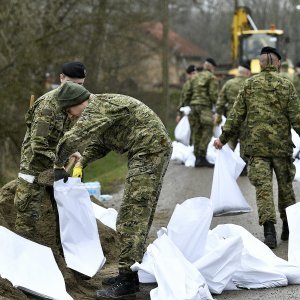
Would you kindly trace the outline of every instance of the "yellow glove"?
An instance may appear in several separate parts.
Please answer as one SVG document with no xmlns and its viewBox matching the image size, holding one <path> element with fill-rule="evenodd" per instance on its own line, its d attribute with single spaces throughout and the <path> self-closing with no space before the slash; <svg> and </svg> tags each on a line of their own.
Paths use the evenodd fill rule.
<svg viewBox="0 0 300 300">
<path fill-rule="evenodd" d="M 82 165 L 78 164 L 77 163 L 73 169 L 72 177 L 78 177 L 82 178 L 83 174 L 83 170 Z"/>
</svg>

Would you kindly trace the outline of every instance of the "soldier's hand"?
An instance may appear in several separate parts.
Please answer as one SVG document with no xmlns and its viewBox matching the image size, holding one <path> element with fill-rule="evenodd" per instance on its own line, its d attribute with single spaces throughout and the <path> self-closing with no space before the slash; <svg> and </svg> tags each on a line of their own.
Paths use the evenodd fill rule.
<svg viewBox="0 0 300 300">
<path fill-rule="evenodd" d="M 176 123 L 180 123 L 179 122 L 181 118 L 180 115 L 177 115 L 176 118 Z"/>
<path fill-rule="evenodd" d="M 78 162 L 73 169 L 72 177 L 77 177 L 82 178 L 83 176 L 83 168 L 80 162 Z"/>
<path fill-rule="evenodd" d="M 76 151 L 78 152 L 74 152 L 71 156 L 70 154 L 69 160 L 71 157 L 74 157 L 76 161 L 77 162 L 81 160 L 82 158 L 81 154 L 79 153 L 81 152 Z"/>
<path fill-rule="evenodd" d="M 68 180 L 69 175 L 64 168 L 54 168 L 54 181 L 57 181 L 63 179 L 64 181 L 65 184 Z"/>
<path fill-rule="evenodd" d="M 214 144 L 213 144 L 216 149 L 222 149 L 223 145 L 224 146 L 221 142 L 220 139 L 217 138 L 214 142 Z"/>
</svg>

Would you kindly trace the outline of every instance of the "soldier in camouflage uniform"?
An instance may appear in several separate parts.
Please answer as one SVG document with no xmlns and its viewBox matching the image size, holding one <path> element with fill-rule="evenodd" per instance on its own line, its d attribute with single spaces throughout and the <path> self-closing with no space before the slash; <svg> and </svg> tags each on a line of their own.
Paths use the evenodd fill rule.
<svg viewBox="0 0 300 300">
<path fill-rule="evenodd" d="M 216 102 L 218 95 L 218 86 L 216 78 L 213 73 L 216 66 L 215 62 L 212 58 L 208 58 L 203 65 L 203 71 L 199 73 L 191 79 L 182 102 L 191 107 L 191 114 L 189 115 L 189 119 L 192 131 L 192 136 L 196 160 L 195 167 L 214 167 L 206 159 L 207 148 L 213 133 L 213 114 L 212 112 L 213 106 Z"/>
<path fill-rule="evenodd" d="M 240 89 L 245 80 L 250 77 L 251 73 L 250 68 L 250 63 L 244 63 L 239 66 L 238 70 L 238 74 L 236 77 L 229 80 L 225 83 L 220 92 L 218 98 L 216 105 L 216 113 L 214 116 L 214 122 L 217 126 L 222 122 L 222 115 L 227 117 L 231 110 L 236 99 Z M 236 148 L 240 135 L 240 131 L 236 136 L 231 139 L 228 143 L 232 150 Z"/>
<path fill-rule="evenodd" d="M 295 72 L 293 76 L 293 83 L 295 87 L 297 92 L 298 98 L 300 98 L 300 63 L 299 61 L 296 65 Z"/>
<path fill-rule="evenodd" d="M 86 148 L 82 156 L 82 160 L 76 164 L 74 176 L 82 177 L 82 168 L 91 162 L 103 157 L 112 150 L 121 153 L 128 152 L 128 174 L 126 179 L 123 200 L 119 212 L 117 222 L 117 231 L 120 248 L 119 267 L 119 275 L 106 282 L 112 285 L 108 288 L 97 291 L 97 298 L 114 299 L 123 297 L 127 298 L 129 294 L 134 294 L 138 289 L 138 280 L 137 273 L 131 271 L 130 266 L 137 261 L 141 263 L 146 239 L 152 222 L 163 180 L 169 161 L 172 149 L 171 141 L 165 128 L 158 116 L 142 102 L 125 95 L 109 94 L 90 95 L 88 102 L 84 101 L 81 106 L 74 106 L 72 102 L 87 91 L 83 87 L 67 82 L 62 88 L 59 97 L 61 105 L 69 115 L 81 115 L 74 127 L 64 135 L 58 145 L 55 166 L 55 180 L 63 179 L 67 180 L 67 174 L 62 167 L 69 155 L 75 151 L 86 138 L 91 137 L 91 142 Z"/>
<path fill-rule="evenodd" d="M 187 93 L 189 92 L 192 78 L 194 78 L 197 73 L 197 71 L 195 65 L 191 65 L 186 69 L 186 73 L 187 79 L 184 84 L 182 88 L 180 102 L 177 108 L 177 112 L 176 123 L 177 123 L 180 121 L 181 117 L 180 107 L 188 106 L 190 104 L 186 102 L 187 98 Z"/>
<path fill-rule="evenodd" d="M 37 182 L 37 177 L 41 171 L 53 168 L 55 156 L 55 150 L 59 140 L 63 136 L 64 132 L 70 129 L 71 123 L 65 112 L 61 111 L 58 105 L 57 98 L 59 87 L 45 94 L 35 101 L 33 105 L 26 114 L 26 120 L 27 130 L 23 142 L 21 152 L 20 172 L 18 176 L 18 182 L 14 202 L 17 214 L 15 225 L 16 232 L 27 238 L 34 239 L 36 232 L 36 224 L 40 217 L 41 202 L 46 188 Z M 62 73 L 60 76 L 61 83 L 71 80 L 79 84 L 83 84 L 85 75 L 85 70 L 83 65 L 77 61 L 71 63 L 67 63 L 62 66 Z"/>
<path fill-rule="evenodd" d="M 271 47 L 264 47 L 261 52 L 260 63 L 262 72 L 246 80 L 241 90 L 230 114 L 223 128 L 223 134 L 214 142 L 215 147 L 219 149 L 231 139 L 238 131 L 241 125 L 245 120 L 246 137 L 244 143 L 245 153 L 249 158 L 249 179 L 256 189 L 256 196 L 259 219 L 259 224 L 264 226 L 265 244 L 274 249 L 277 245 L 275 226 L 276 214 L 273 200 L 272 185 L 273 169 L 275 172 L 278 184 L 278 206 L 283 225 L 281 239 L 288 240 L 289 232 L 285 208 L 295 203 L 295 196 L 292 183 L 295 173 L 295 168 L 292 157 L 293 151 L 293 145 L 291 137 L 291 126 L 300 135 L 300 103 L 292 83 L 278 74 L 281 58 L 277 50 Z"/>
</svg>

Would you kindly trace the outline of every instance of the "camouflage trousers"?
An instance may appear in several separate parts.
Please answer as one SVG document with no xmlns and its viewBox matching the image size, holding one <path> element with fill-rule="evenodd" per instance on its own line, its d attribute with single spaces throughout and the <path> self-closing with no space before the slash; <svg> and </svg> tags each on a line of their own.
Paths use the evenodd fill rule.
<svg viewBox="0 0 300 300">
<path fill-rule="evenodd" d="M 212 112 L 210 108 L 199 105 L 191 105 L 191 113 L 189 119 L 191 127 L 192 135 L 192 140 L 194 147 L 194 152 L 195 156 L 206 156 L 207 148 L 213 134 L 213 125 Z"/>
<path fill-rule="evenodd" d="M 249 165 L 248 176 L 251 183 L 255 186 L 256 192 L 256 198 L 259 220 L 259 224 L 261 225 L 268 221 L 276 222 L 276 213 L 273 198 L 273 169 L 275 173 L 278 185 L 278 209 L 280 214 L 280 218 L 285 222 L 287 219 L 285 209 L 289 206 L 295 204 L 295 196 L 292 183 L 295 175 L 295 167 L 292 158 L 288 157 L 249 157 Z"/>
<path fill-rule="evenodd" d="M 45 187 L 37 183 L 29 183 L 21 178 L 18 178 L 18 183 L 14 200 L 14 204 L 16 209 L 15 231 L 22 236 L 30 239 L 34 241 L 36 237 L 37 225 L 41 215 L 41 205 L 44 198 L 46 194 L 49 194 L 51 202 L 56 218 L 56 227 L 55 227 L 57 239 L 57 244 L 61 247 L 60 241 L 58 213 L 56 203 L 54 199 L 53 187 Z"/>
<path fill-rule="evenodd" d="M 119 212 L 117 222 L 117 232 L 120 251 L 119 264 L 119 271 L 127 272 L 130 271 L 130 266 L 136 262 L 141 262 L 145 248 L 146 239 L 148 235 L 153 219 L 161 189 L 163 178 L 167 169 L 171 154 L 171 143 L 165 152 L 148 155 L 142 158 L 137 163 L 137 165 L 145 165 L 134 169 L 135 161 L 130 162 L 129 172 L 125 184 L 123 199 Z M 148 171 L 147 166 L 151 166 Z"/>
</svg>

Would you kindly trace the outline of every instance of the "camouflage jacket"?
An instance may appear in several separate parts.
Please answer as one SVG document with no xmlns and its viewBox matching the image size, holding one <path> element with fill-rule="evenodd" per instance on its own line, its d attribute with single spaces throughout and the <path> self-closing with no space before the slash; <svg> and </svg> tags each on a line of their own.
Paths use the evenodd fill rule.
<svg viewBox="0 0 300 300">
<path fill-rule="evenodd" d="M 194 77 L 187 79 L 182 88 L 180 102 L 178 107 L 177 108 L 178 112 L 179 111 L 181 107 L 187 106 L 191 103 L 188 100 L 190 96 L 189 95 L 191 88 L 191 81 Z"/>
<path fill-rule="evenodd" d="M 112 150 L 121 153 L 128 152 L 129 168 L 131 159 L 140 161 L 139 168 L 143 168 L 142 156 L 160 152 L 170 148 L 171 143 L 165 128 L 158 116 L 149 108 L 141 102 L 128 96 L 115 94 L 99 94 L 97 95 L 92 95 L 88 105 L 72 129 L 64 135 L 57 148 L 57 152 L 56 165 L 61 166 L 66 160 L 71 153 L 75 152 L 78 148 L 86 139 L 91 137 L 91 141 L 83 153 L 83 159 L 82 163 L 84 167 L 90 162 L 103 157 Z"/>
<path fill-rule="evenodd" d="M 207 107 L 212 108 L 215 103 L 216 103 L 218 95 L 218 84 L 215 76 L 209 70 L 204 70 L 192 78 L 186 88 L 184 96 L 181 101 L 186 105 L 199 105 Z"/>
<path fill-rule="evenodd" d="M 45 94 L 36 100 L 33 106 L 28 111 L 25 117 L 27 128 L 23 142 L 21 152 L 21 156 L 20 171 L 23 173 L 36 176 L 42 171 L 52 167 L 55 159 L 55 151 L 59 140 L 63 135 L 71 126 L 71 121 L 68 119 L 66 114 L 59 109 L 57 101 L 58 88 Z"/>
<path fill-rule="evenodd" d="M 236 77 L 231 79 L 226 82 L 222 88 L 219 94 L 219 96 L 216 105 L 216 113 L 220 115 L 228 115 L 232 108 L 235 100 L 236 100 L 237 96 L 242 85 L 246 79 L 247 78 L 242 76 L 238 76 Z"/>
<path fill-rule="evenodd" d="M 293 75 L 287 72 L 280 72 L 279 75 L 291 81 L 293 80 Z"/>
<path fill-rule="evenodd" d="M 248 156 L 275 157 L 284 157 L 291 156 L 293 151 L 293 145 L 291 137 L 291 125 L 299 135 L 300 133 L 300 102 L 297 96 L 296 91 L 292 83 L 278 74 L 273 66 L 269 66 L 260 73 L 246 80 L 238 96 L 223 128 L 223 132 L 220 137 L 220 141 L 224 144 L 238 132 L 243 121 L 245 121 L 245 134 L 244 153 Z"/>
<path fill-rule="evenodd" d="M 297 94 L 300 100 L 300 74 L 295 73 L 293 76 L 293 83 L 296 89 L 297 93 Z"/>
</svg>

